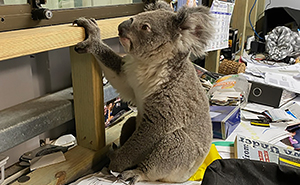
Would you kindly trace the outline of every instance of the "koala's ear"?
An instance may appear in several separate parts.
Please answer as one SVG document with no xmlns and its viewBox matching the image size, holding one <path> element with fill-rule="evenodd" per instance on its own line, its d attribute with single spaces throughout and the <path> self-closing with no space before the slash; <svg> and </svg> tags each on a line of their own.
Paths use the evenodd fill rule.
<svg viewBox="0 0 300 185">
<path fill-rule="evenodd" d="M 214 20 L 210 13 L 209 8 L 203 6 L 193 7 L 194 8 L 183 7 L 179 9 L 176 15 L 174 22 L 175 25 L 178 29 L 182 37 L 180 37 L 182 46 L 178 46 L 192 51 L 196 56 L 201 56 L 205 55 L 205 50 L 209 40 L 211 39 L 214 33 L 214 30 L 212 25 Z"/>
<path fill-rule="evenodd" d="M 143 0 L 143 1 L 145 5 L 144 10 L 146 11 L 150 11 L 160 9 L 171 11 L 174 11 L 171 7 L 166 1 L 162 0 Z"/>
</svg>

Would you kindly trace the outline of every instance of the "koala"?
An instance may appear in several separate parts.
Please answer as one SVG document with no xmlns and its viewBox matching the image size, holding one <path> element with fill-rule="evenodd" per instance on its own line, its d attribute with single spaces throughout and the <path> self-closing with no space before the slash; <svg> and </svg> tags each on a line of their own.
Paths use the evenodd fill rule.
<svg viewBox="0 0 300 185">
<path fill-rule="evenodd" d="M 95 56 L 105 76 L 119 93 L 122 99 L 136 105 L 138 112 L 137 116 L 130 119 L 124 124 L 120 138 L 121 146 L 109 156 L 110 160 L 109 169 L 116 172 L 120 172 L 119 179 L 130 180 L 130 184 L 143 181 L 183 182 L 188 180 L 197 170 L 209 152 L 212 140 L 212 125 L 209 110 L 209 102 L 206 94 L 196 73 L 193 65 L 189 58 L 191 53 L 197 56 L 203 56 L 208 42 L 213 33 L 212 18 L 207 7 L 201 6 L 191 8 L 183 7 L 176 13 L 165 8 L 152 9 L 138 14 L 118 25 L 119 39 L 127 54 L 121 57 L 101 40 L 99 27 L 94 19 L 79 18 L 73 23 L 85 28 L 86 39 L 75 46 L 75 50 L 79 53 L 90 53 Z M 151 4 L 147 7 L 156 7 Z"/>
</svg>

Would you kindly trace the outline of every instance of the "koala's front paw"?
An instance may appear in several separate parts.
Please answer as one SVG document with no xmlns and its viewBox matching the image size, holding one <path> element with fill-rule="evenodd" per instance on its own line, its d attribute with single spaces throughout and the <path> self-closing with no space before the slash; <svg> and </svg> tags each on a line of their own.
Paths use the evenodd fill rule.
<svg viewBox="0 0 300 185">
<path fill-rule="evenodd" d="M 129 185 L 133 185 L 137 182 L 140 181 L 145 180 L 147 179 L 142 179 L 143 175 L 142 176 L 143 172 L 142 171 L 135 169 L 134 170 L 130 170 L 124 171 L 118 175 L 118 179 L 125 181 L 129 180 L 130 179 Z"/>
<path fill-rule="evenodd" d="M 118 149 L 115 151 L 109 154 L 109 156 L 108 156 L 110 160 L 109 166 L 109 170 L 111 170 L 115 172 L 121 172 L 133 166 L 132 162 L 127 158 L 129 157 L 120 154 Z"/>
<path fill-rule="evenodd" d="M 95 44 L 100 41 L 100 30 L 95 19 L 93 19 L 79 18 L 74 21 L 72 25 L 77 24 L 77 26 L 82 27 L 85 29 L 85 40 L 81 42 L 78 43 L 75 47 L 75 51 L 79 53 L 93 53 L 93 52 L 95 48 Z"/>
<path fill-rule="evenodd" d="M 117 160 L 114 158 L 110 156 L 109 155 L 110 161 L 108 169 L 113 171 L 116 172 L 123 172 L 121 171 L 125 170 L 124 166 L 121 161 Z"/>
</svg>

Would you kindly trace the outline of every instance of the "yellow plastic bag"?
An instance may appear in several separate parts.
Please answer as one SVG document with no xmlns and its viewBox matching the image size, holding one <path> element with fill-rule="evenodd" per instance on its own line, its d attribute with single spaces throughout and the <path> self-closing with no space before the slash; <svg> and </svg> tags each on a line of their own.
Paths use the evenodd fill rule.
<svg viewBox="0 0 300 185">
<path fill-rule="evenodd" d="M 198 169 L 195 174 L 191 177 L 190 177 L 189 181 L 200 181 L 202 180 L 206 169 L 214 160 L 221 159 L 221 158 L 214 144 L 212 144 L 209 152 L 207 156 L 202 164 Z"/>
</svg>

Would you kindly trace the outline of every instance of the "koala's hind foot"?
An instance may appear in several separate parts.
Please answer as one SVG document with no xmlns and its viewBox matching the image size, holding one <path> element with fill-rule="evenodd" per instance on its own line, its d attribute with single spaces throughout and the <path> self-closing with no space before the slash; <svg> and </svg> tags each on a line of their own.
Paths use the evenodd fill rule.
<svg viewBox="0 0 300 185">
<path fill-rule="evenodd" d="M 73 26 L 75 24 L 80 27 L 84 27 L 85 29 L 85 35 L 86 37 L 84 41 L 78 43 L 75 47 L 75 51 L 79 53 L 93 53 L 95 49 L 95 42 L 97 42 L 101 41 L 100 38 L 100 30 L 95 19 L 91 18 L 91 19 L 82 18 L 78 18 L 73 22 Z"/>
</svg>

